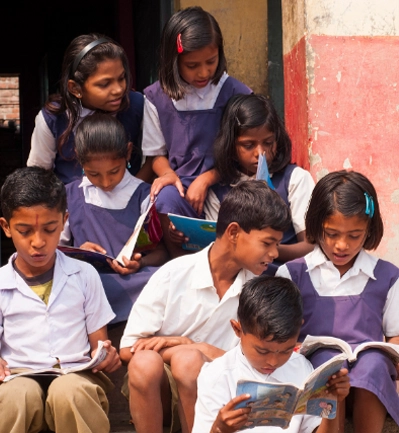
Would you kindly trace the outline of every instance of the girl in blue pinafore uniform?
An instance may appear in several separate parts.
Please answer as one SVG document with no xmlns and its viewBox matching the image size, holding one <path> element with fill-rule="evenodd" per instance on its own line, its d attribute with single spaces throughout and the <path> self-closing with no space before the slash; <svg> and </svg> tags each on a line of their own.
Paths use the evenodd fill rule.
<svg viewBox="0 0 399 433">
<path fill-rule="evenodd" d="M 60 94 L 52 95 L 37 116 L 35 128 L 32 135 L 31 149 L 27 163 L 28 166 L 40 166 L 47 169 L 53 169 L 59 178 L 66 184 L 74 180 L 82 179 L 82 168 L 76 159 L 74 144 L 74 133 L 78 124 L 87 116 L 97 111 L 114 114 L 123 125 L 129 140 L 133 142 L 135 148 L 130 160 L 131 167 L 130 172 L 146 180 L 143 176 L 144 170 L 138 175 L 141 165 L 141 126 L 143 115 L 143 94 L 130 90 L 130 76 L 128 59 L 122 47 L 107 37 L 92 34 L 77 36 L 70 44 L 65 52 L 60 83 Z"/>
<path fill-rule="evenodd" d="M 216 220 L 222 199 L 228 190 L 240 181 L 255 178 L 259 155 L 264 153 L 266 158 L 273 186 L 289 207 L 291 211 L 293 223 L 285 233 L 279 248 L 279 256 L 277 260 L 268 266 L 267 274 L 274 275 L 278 266 L 285 262 L 305 255 L 314 248 L 305 240 L 305 215 L 308 203 L 314 186 L 314 182 L 309 172 L 291 163 L 291 141 L 273 105 L 269 99 L 261 95 L 250 94 L 233 96 L 227 105 L 221 122 L 221 126 L 214 145 L 215 157 L 215 167 L 220 175 L 220 182 L 226 186 L 217 190 L 210 190 L 205 206 L 206 219 Z"/>
<path fill-rule="evenodd" d="M 313 192 L 306 218 L 306 234 L 309 242 L 316 244 L 315 250 L 303 258 L 290 262 L 278 269 L 277 275 L 291 278 L 299 287 L 303 296 L 304 312 L 304 322 L 299 339 L 303 341 L 307 334 L 319 336 L 333 336 L 347 341 L 353 348 L 366 341 L 388 341 L 395 344 L 399 344 L 399 322 L 398 318 L 399 294 L 399 269 L 391 263 L 379 259 L 364 251 L 377 248 L 383 236 L 383 226 L 375 189 L 367 178 L 356 172 L 339 171 L 328 174 L 317 183 Z M 396 389 L 396 365 L 380 350 L 370 349 L 361 352 L 356 361 L 348 365 L 353 401 L 353 420 L 356 433 L 377 433 L 382 431 L 387 411 L 399 425 L 399 399 Z M 330 349 L 320 349 L 309 357 L 315 368 L 338 352 Z M 345 413 L 340 409 L 342 418 Z"/>
<path fill-rule="evenodd" d="M 158 177 L 153 183 L 151 197 L 158 196 L 156 205 L 159 212 L 167 246 L 172 255 L 180 255 L 182 250 L 176 251 L 168 236 L 169 220 L 167 216 L 169 212 L 192 217 L 203 217 L 203 205 L 209 187 L 218 181 L 217 173 L 213 169 L 213 143 L 219 127 L 223 109 L 231 96 L 238 93 L 251 93 L 250 89 L 242 83 L 227 75 L 222 36 L 219 26 L 213 16 L 199 7 L 191 7 L 175 13 L 167 23 L 164 29 L 161 42 L 159 80 L 144 90 L 143 154 L 152 160 L 152 167 Z"/>
<path fill-rule="evenodd" d="M 82 120 L 76 131 L 75 143 L 77 159 L 84 169 L 85 175 L 82 180 L 75 181 L 67 185 L 67 194 L 69 218 L 61 238 L 61 243 L 68 244 L 116 257 L 131 235 L 139 217 L 147 209 L 149 202 L 150 185 L 131 175 L 127 169 L 133 144 L 127 140 L 123 126 L 114 116 L 101 113 L 96 113 Z M 124 257 L 125 268 L 114 260 L 111 264 L 116 274 L 100 274 L 106 295 L 117 317 L 112 322 L 116 323 L 126 320 L 135 301 L 146 283 L 158 267 L 166 261 L 167 253 L 161 241 L 155 249 L 142 254 L 134 253 L 132 257 Z"/>
</svg>

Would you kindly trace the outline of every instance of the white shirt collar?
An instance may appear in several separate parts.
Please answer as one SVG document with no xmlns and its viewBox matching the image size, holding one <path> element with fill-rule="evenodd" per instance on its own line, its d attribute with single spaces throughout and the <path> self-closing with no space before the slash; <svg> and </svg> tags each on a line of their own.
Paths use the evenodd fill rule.
<svg viewBox="0 0 399 433">
<path fill-rule="evenodd" d="M 357 275 L 361 272 L 365 274 L 368 278 L 376 279 L 374 275 L 374 270 L 376 263 L 378 259 L 375 257 L 367 253 L 362 249 L 359 253 L 352 267 L 348 271 L 348 276 L 352 276 Z M 308 271 L 310 272 L 317 267 L 335 268 L 332 262 L 328 260 L 321 248 L 317 245 L 313 251 L 307 255 L 307 260 Z"/>
<path fill-rule="evenodd" d="M 113 195 L 119 191 L 123 189 L 130 183 L 132 175 L 131 176 L 130 172 L 126 169 L 123 177 L 119 184 L 111 191 L 102 191 L 104 194 L 112 196 Z M 91 188 L 97 188 L 96 186 L 91 183 L 87 176 L 83 176 L 82 180 L 79 186 L 80 188 L 84 187 Z"/>
</svg>

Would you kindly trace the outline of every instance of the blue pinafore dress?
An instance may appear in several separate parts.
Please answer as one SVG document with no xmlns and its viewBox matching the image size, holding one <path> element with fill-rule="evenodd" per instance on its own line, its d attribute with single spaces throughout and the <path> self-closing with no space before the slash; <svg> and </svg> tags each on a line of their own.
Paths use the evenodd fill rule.
<svg viewBox="0 0 399 433">
<path fill-rule="evenodd" d="M 171 167 L 180 178 L 185 190 L 189 187 L 193 180 L 201 174 L 214 167 L 213 144 L 220 126 L 221 119 L 224 108 L 231 97 L 236 94 L 250 94 L 251 90 L 245 85 L 232 77 L 228 77 L 222 87 L 213 108 L 208 110 L 179 111 L 175 108 L 171 99 L 163 92 L 158 81 L 144 90 L 146 97 L 157 109 L 161 127 L 168 153 L 168 159 Z M 158 195 L 156 205 L 159 213 L 173 213 L 196 218 L 200 217 L 189 203 L 180 196 L 174 185 L 168 185 L 162 189 Z"/>
<path fill-rule="evenodd" d="M 116 116 L 124 127 L 129 141 L 133 142 L 134 148 L 130 162 L 131 164 L 130 173 L 134 175 L 138 172 L 141 166 L 141 126 L 143 115 L 143 96 L 140 92 L 129 91 L 129 106 L 127 110 L 118 112 Z M 76 159 L 74 147 L 74 133 L 72 132 L 64 145 L 61 154 L 57 152 L 54 163 L 54 171 L 58 178 L 65 184 L 82 178 L 82 168 Z M 48 127 L 57 141 L 67 127 L 68 119 L 66 112 L 56 115 L 42 108 L 42 113 Z"/>
<path fill-rule="evenodd" d="M 307 334 L 318 336 L 332 336 L 344 340 L 351 345 L 352 349 L 363 342 L 372 341 L 383 341 L 382 317 L 384 308 L 389 290 L 399 277 L 399 269 L 391 263 L 378 259 L 374 272 L 376 279 L 369 279 L 362 293 L 358 295 L 342 296 L 320 296 L 315 289 L 311 281 L 304 257 L 285 264 L 288 268 L 292 279 L 300 289 L 303 298 L 304 318 L 304 323 L 300 332 L 299 341 L 303 341 Z M 366 389 L 377 396 L 395 421 L 399 426 L 399 399 L 396 389 L 396 370 L 392 361 L 382 351 L 375 349 L 369 349 L 361 352 L 355 362 L 347 365 L 351 387 Z M 332 349 L 320 349 L 310 355 L 309 359 L 315 368 L 340 352 Z"/>
<path fill-rule="evenodd" d="M 129 201 L 127 207 L 123 209 L 107 209 L 85 202 L 83 189 L 79 187 L 81 181 L 76 181 L 67 185 L 67 194 L 70 229 L 73 237 L 73 245 L 78 247 L 88 241 L 99 244 L 107 251 L 107 255 L 116 257 L 130 236 L 141 213 L 141 204 L 148 197 L 150 190 L 150 185 L 143 182 L 139 185 Z M 116 316 L 111 323 L 116 323 L 127 320 L 133 304 L 149 279 L 158 268 L 153 266 L 145 266 L 136 273 L 127 275 L 116 274 L 100 274 L 107 298 Z"/>
</svg>

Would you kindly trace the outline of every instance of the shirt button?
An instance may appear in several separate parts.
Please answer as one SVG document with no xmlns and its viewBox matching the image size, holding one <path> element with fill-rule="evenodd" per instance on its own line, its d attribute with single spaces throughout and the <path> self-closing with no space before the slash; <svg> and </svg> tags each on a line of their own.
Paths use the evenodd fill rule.
<svg viewBox="0 0 399 433">
<path fill-rule="evenodd" d="M 201 339 L 198 337 L 197 337 L 193 340 L 196 340 L 194 341 L 198 343 L 201 342 Z"/>
</svg>

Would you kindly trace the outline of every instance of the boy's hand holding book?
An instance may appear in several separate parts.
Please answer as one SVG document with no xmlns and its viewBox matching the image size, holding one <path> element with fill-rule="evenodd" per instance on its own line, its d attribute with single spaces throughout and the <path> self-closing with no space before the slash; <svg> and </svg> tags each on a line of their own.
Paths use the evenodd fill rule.
<svg viewBox="0 0 399 433">
<path fill-rule="evenodd" d="M 142 263 L 142 255 L 139 253 L 134 253 L 130 260 L 124 256 L 122 258 L 124 265 L 125 266 L 121 266 L 116 259 L 114 260 L 107 260 L 112 269 L 116 272 L 122 275 L 126 275 L 138 272 L 143 266 Z"/>
<path fill-rule="evenodd" d="M 343 367 L 340 371 L 330 377 L 327 384 L 327 392 L 332 394 L 336 396 L 338 402 L 342 401 L 348 396 L 350 389 L 350 383 L 348 374 L 348 370 Z"/>
<path fill-rule="evenodd" d="M 242 394 L 234 398 L 228 403 L 220 410 L 216 419 L 213 425 L 210 433 L 231 433 L 235 432 L 244 428 L 248 422 L 248 415 L 252 409 L 249 407 L 243 407 L 236 409 L 235 406 L 240 403 L 250 398 L 250 394 Z"/>
<path fill-rule="evenodd" d="M 2 382 L 3 381 L 5 377 L 10 375 L 10 370 L 9 370 L 7 362 L 1 358 L 0 359 L 0 382 Z"/>
<path fill-rule="evenodd" d="M 109 373 L 115 371 L 121 367 L 121 361 L 118 353 L 116 349 L 112 344 L 110 340 L 105 340 L 103 344 L 103 348 L 106 349 L 107 354 L 104 360 L 99 364 L 92 369 L 93 373 L 95 373 L 99 371 L 103 371 Z M 97 348 L 92 351 L 91 355 L 93 359 L 97 350 Z"/>
</svg>

